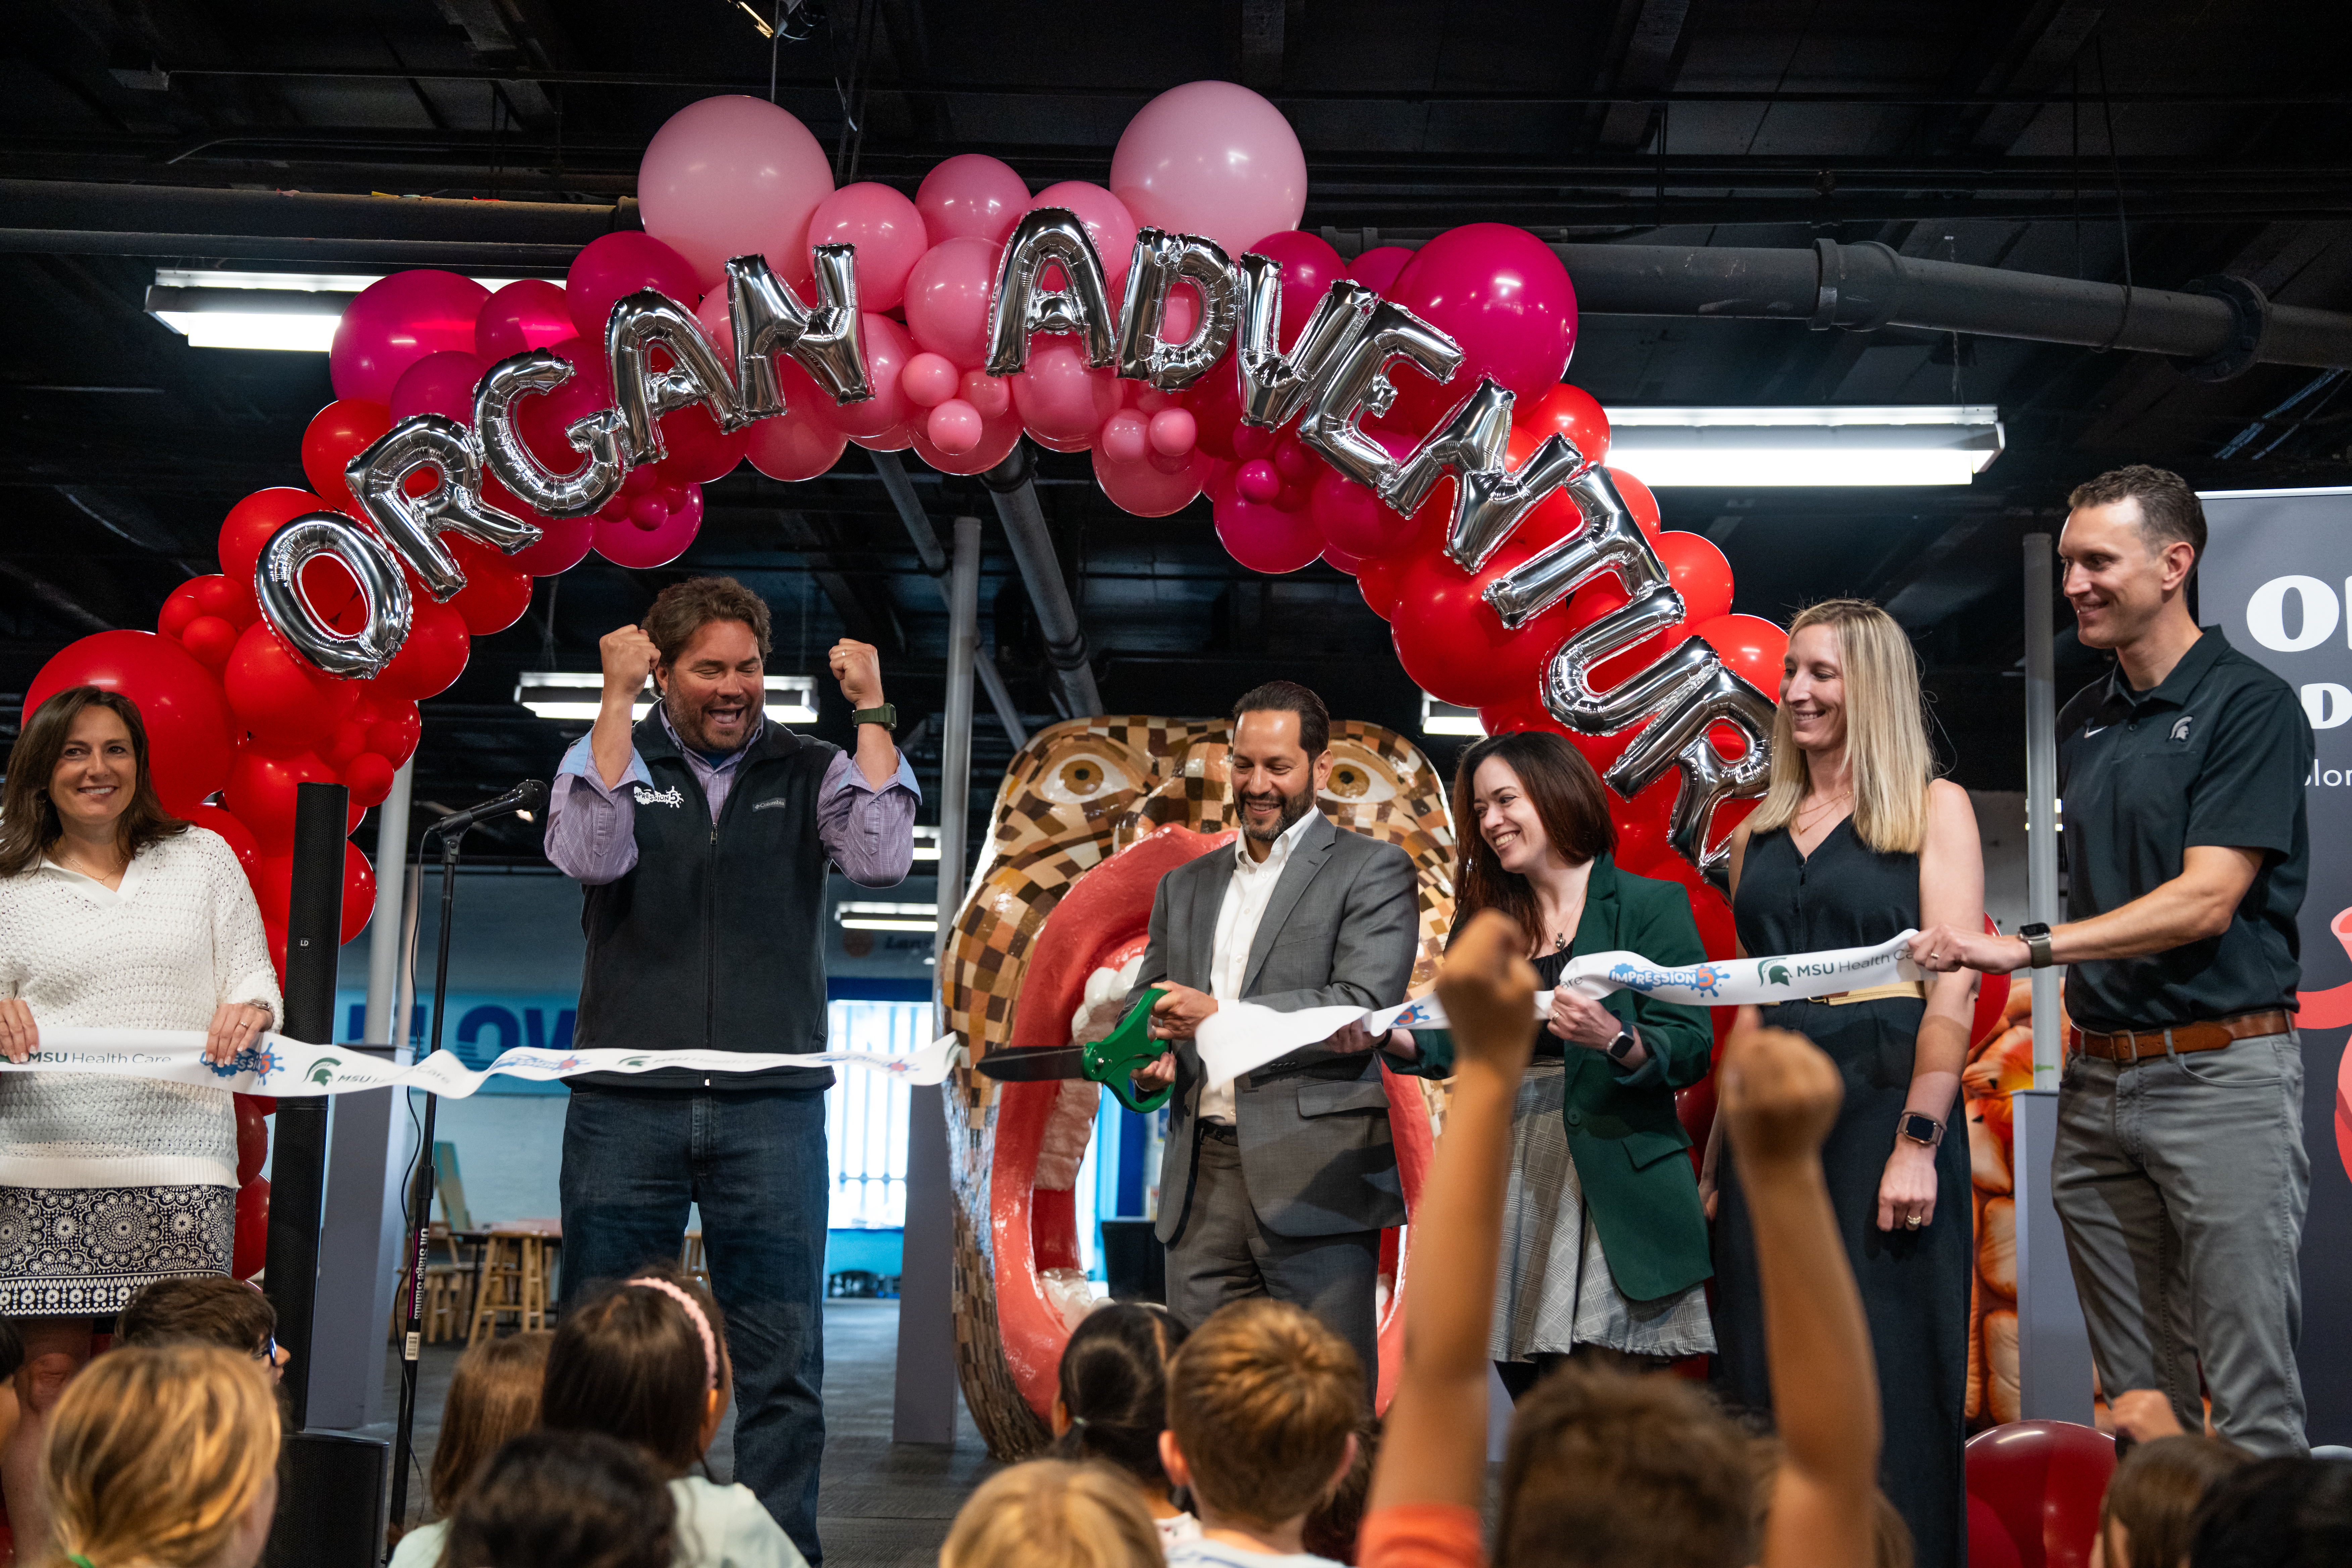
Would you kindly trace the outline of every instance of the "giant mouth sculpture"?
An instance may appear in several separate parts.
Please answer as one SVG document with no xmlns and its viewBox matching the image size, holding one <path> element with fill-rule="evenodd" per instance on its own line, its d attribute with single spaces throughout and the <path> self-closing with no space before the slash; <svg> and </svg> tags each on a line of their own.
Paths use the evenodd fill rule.
<svg viewBox="0 0 2352 1568">
<path fill-rule="evenodd" d="M 1225 769 L 1230 722 L 1130 716 L 1072 721 L 1038 732 L 1014 757 L 996 798 L 991 840 L 960 903 L 940 976 L 950 1026 L 965 1041 L 969 1060 L 950 1080 L 949 1131 L 955 1204 L 954 1302 L 959 1371 L 968 1406 L 992 1455 L 1007 1459 L 1033 1453 L 1046 1441 L 1059 1357 L 1070 1330 L 1054 1275 L 1078 1263 L 1074 1188 L 1099 1099 L 1097 1085 L 1078 1079 L 1001 1083 L 974 1068 L 992 1053 L 1066 1047 L 1108 1027 L 1144 952 L 1154 890 L 1167 869 L 1232 843 L 1234 832 Z M 1452 834 L 1444 782 L 1425 755 L 1397 733 L 1365 722 L 1332 724 L 1333 771 L 1318 805 L 1340 826 L 1400 844 L 1418 867 L 1422 947 L 1412 989 L 1427 986 L 1452 916 Z M 1390 1076 L 1392 1121 L 1409 1210 L 1416 1200 L 1443 1089 L 1415 1078 Z M 1381 1321 L 1383 1384 L 1393 1379 L 1406 1251 L 1399 1247 Z"/>
</svg>

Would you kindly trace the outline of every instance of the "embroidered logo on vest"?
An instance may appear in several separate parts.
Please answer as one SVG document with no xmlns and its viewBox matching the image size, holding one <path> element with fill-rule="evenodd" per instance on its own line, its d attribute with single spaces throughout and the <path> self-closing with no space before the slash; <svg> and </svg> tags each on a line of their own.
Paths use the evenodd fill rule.
<svg viewBox="0 0 2352 1568">
<path fill-rule="evenodd" d="M 643 785 L 635 787 L 634 796 L 636 804 L 643 805 L 662 805 L 676 808 L 682 808 L 684 802 L 680 788 L 674 786 L 660 792 L 656 792 Z"/>
<path fill-rule="evenodd" d="M 2184 715 L 2171 727 L 2169 738 L 2175 742 L 2186 742 L 2189 738 L 2190 727 L 2193 721 L 2193 715 Z"/>
</svg>

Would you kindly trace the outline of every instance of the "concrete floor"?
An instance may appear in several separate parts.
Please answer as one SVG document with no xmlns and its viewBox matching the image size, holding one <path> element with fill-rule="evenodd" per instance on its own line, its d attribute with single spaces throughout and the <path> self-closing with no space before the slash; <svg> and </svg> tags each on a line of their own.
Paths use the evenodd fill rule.
<svg viewBox="0 0 2352 1568">
<path fill-rule="evenodd" d="M 819 1505 L 825 1568 L 931 1568 L 955 1511 L 975 1485 L 996 1468 L 958 1401 L 958 1440 L 953 1447 L 896 1445 L 890 1441 L 898 1309 L 893 1301 L 826 1300 L 825 1312 L 827 1440 Z M 408 1516 L 412 1521 L 426 1518 L 425 1480 L 447 1384 L 460 1347 L 447 1343 L 425 1346 L 420 1363 L 415 1464 L 411 1471 Z M 713 1479 L 732 1480 L 734 1412 L 731 1407 L 706 1461 Z M 388 1353 L 385 1410 L 397 1410 L 399 1362 Z M 363 1430 L 368 1436 L 392 1436 L 389 1422 Z"/>
</svg>

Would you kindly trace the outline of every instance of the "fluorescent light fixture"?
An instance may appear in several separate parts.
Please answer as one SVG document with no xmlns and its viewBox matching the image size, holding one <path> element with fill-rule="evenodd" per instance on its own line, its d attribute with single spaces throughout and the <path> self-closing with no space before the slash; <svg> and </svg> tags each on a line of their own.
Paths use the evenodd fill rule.
<svg viewBox="0 0 2352 1568">
<path fill-rule="evenodd" d="M 592 672 L 524 672 L 520 675 L 513 700 L 542 718 L 562 721 L 593 721 L 601 710 L 602 675 Z M 814 678 L 807 675 L 770 675 L 763 677 L 765 717 L 780 723 L 804 724 L 816 721 Z M 656 699 L 649 684 L 633 704 L 633 718 L 641 719 L 650 712 Z"/>
<path fill-rule="evenodd" d="M 193 347 L 327 353 L 348 298 L 378 279 L 379 274 L 310 273 L 160 268 L 144 301 L 146 311 L 188 340 Z M 509 278 L 480 278 L 474 280 L 493 290 L 515 279 Z"/>
<path fill-rule="evenodd" d="M 1421 731 L 1427 735 L 1454 735 L 1483 737 L 1486 733 L 1476 710 L 1445 702 L 1423 691 L 1422 702 Z"/>
<path fill-rule="evenodd" d="M 845 929 L 891 931 L 935 932 L 939 921 L 936 903 L 849 900 L 835 906 L 836 920 Z"/>
<path fill-rule="evenodd" d="M 1968 484 L 2000 453 L 2005 439 L 1997 407 L 1990 405 L 1853 405 L 1790 407 L 1610 407 L 1610 466 L 1625 468 L 1654 488 L 1884 487 Z"/>
</svg>

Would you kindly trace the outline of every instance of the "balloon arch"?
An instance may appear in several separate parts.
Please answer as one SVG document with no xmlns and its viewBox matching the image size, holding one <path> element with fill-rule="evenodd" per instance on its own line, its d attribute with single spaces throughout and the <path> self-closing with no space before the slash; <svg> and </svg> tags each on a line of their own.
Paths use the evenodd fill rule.
<svg viewBox="0 0 2352 1568">
<path fill-rule="evenodd" d="M 744 462 L 782 481 L 824 474 L 849 446 L 914 453 L 943 474 L 977 475 L 1003 460 L 1023 436 L 1059 452 L 1087 451 L 1104 495 L 1134 515 L 1168 516 L 1206 493 L 1224 548 L 1255 572 L 1290 573 L 1320 559 L 1355 576 L 1412 678 L 1438 699 L 1477 709 L 1486 728 L 1562 731 L 1604 772 L 1626 868 L 1685 883 L 1710 953 L 1731 952 L 1730 913 L 1709 879 L 1729 829 L 1758 795 L 1785 634 L 1770 622 L 1732 613 L 1728 563 L 1705 537 L 1666 531 L 1640 480 L 1606 466 L 1609 418 L 1595 399 L 1562 382 L 1577 334 L 1572 285 L 1551 248 L 1519 228 L 1483 222 L 1347 260 L 1297 224 L 1306 204 L 1306 160 L 1281 112 L 1238 85 L 1204 80 L 1162 93 L 1126 127 L 1104 185 L 1070 181 L 1036 192 L 997 159 L 963 153 L 936 165 L 913 196 L 871 182 L 836 188 L 815 138 L 784 110 L 750 97 L 710 98 L 680 110 L 648 144 L 638 180 L 645 231 L 607 234 L 582 249 L 564 279 L 487 288 L 444 270 L 401 271 L 355 295 L 337 328 L 330 360 L 336 399 L 311 419 L 299 454 L 308 487 L 264 489 L 236 504 L 221 527 L 218 574 L 188 581 L 164 601 L 155 632 L 102 632 L 58 652 L 26 691 L 26 711 L 63 687 L 95 681 L 142 704 L 163 802 L 237 849 L 283 970 L 296 785 L 343 783 L 356 826 L 419 744 L 419 707 L 461 675 L 472 638 L 510 626 L 529 607 L 532 583 L 596 553 L 628 568 L 666 565 L 691 545 L 702 519 L 702 487 Z M 357 847 L 348 847 L 342 937 L 368 924 L 375 874 Z M 267 1203 L 252 1170 L 239 1217 Z"/>
</svg>

